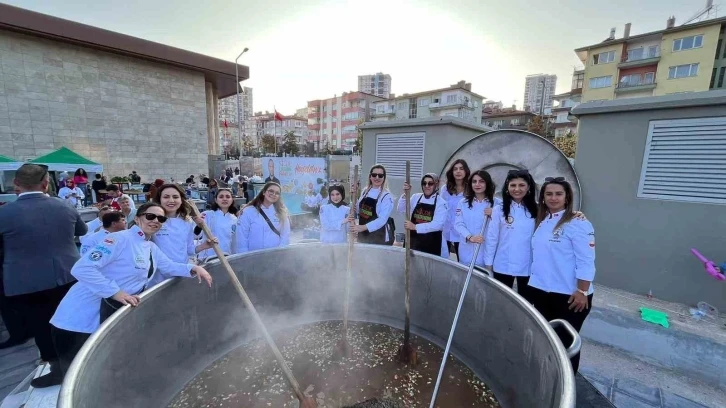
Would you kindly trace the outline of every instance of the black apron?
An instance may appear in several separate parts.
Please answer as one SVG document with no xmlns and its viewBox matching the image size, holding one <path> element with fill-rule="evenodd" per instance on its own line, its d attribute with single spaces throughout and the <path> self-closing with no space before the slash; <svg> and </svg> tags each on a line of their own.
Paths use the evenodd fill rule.
<svg viewBox="0 0 726 408">
<path fill-rule="evenodd" d="M 111 297 L 101 299 L 100 308 L 100 322 L 101 324 L 112 315 L 119 309 L 124 306 L 122 303 L 117 301 Z M 154 269 L 153 258 L 150 252 L 150 266 L 147 275 L 147 280 L 150 279 L 153 274 Z M 136 295 L 143 293 L 147 285 L 144 286 Z"/>
<path fill-rule="evenodd" d="M 367 196 L 360 202 L 359 211 L 359 225 L 365 225 L 377 219 L 378 217 L 376 210 L 378 200 Z M 386 225 L 385 225 L 374 232 L 367 231 L 363 231 L 358 234 L 358 242 L 368 244 L 386 245 Z"/>
<path fill-rule="evenodd" d="M 440 256 L 443 237 L 442 231 L 431 232 L 424 234 L 419 234 L 413 230 L 410 232 L 411 244 L 411 249 L 435 255 Z M 420 200 L 424 197 L 422 193 L 413 211 L 411 218 L 411 222 L 417 225 L 420 224 L 430 223 L 433 219 L 438 198 L 437 193 L 433 204 L 422 204 Z"/>
</svg>

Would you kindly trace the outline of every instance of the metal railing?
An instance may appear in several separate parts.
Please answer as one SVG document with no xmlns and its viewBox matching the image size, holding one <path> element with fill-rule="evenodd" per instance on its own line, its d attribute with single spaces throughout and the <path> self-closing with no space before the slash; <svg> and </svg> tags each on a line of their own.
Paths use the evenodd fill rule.
<svg viewBox="0 0 726 408">
<path fill-rule="evenodd" d="M 656 81 L 654 80 L 646 80 L 642 79 L 638 81 L 635 81 L 619 82 L 616 86 L 617 89 L 631 88 L 641 86 L 652 85 L 656 85 Z"/>
<path fill-rule="evenodd" d="M 641 52 L 636 52 L 636 50 L 631 50 L 627 52 L 622 55 L 621 62 L 630 62 L 648 59 L 660 57 L 660 51 L 659 47 L 654 49 L 637 49 Z"/>
</svg>

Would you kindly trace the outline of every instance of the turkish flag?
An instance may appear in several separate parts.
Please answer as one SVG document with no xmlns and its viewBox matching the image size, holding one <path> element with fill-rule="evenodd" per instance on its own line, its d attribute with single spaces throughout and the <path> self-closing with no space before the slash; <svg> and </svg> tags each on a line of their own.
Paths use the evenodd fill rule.
<svg viewBox="0 0 726 408">
<path fill-rule="evenodd" d="M 223 125 L 225 129 L 228 128 L 228 123 L 226 119 L 225 119 L 223 123 Z"/>
<path fill-rule="evenodd" d="M 284 119 L 282 115 L 278 112 L 275 109 L 275 113 L 274 118 L 276 121 L 284 121 Z"/>
</svg>

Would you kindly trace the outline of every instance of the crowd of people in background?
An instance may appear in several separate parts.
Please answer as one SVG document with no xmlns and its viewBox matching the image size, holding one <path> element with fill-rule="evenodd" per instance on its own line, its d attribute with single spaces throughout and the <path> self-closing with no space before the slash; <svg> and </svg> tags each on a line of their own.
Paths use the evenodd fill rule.
<svg viewBox="0 0 726 408">
<path fill-rule="evenodd" d="M 157 178 L 146 190 L 147 200 L 139 206 L 117 186 L 98 173 L 90 185 L 99 206 L 98 217 L 85 224 L 76 209 L 88 196 L 88 175 L 81 169 L 59 180 L 57 198 L 49 197 L 52 181 L 46 166 L 26 164 L 16 171 L 15 188 L 19 199 L 0 208 L 0 234 L 2 245 L 2 278 L 0 282 L 0 309 L 11 338 L 0 345 L 0 349 L 19 344 L 34 336 L 42 359 L 51 365 L 51 373 L 33 380 L 34 388 L 60 384 L 75 354 L 101 323 L 123 305 L 138 306 L 142 292 L 170 277 L 195 277 L 211 286 L 212 278 L 200 264 L 215 257 L 214 244 L 225 254 L 238 254 L 256 250 L 282 247 L 290 244 L 291 220 L 279 183 L 270 179 L 241 209 L 234 201 L 240 191 L 247 196 L 249 178 L 241 175 L 239 169 L 228 168 L 219 179 L 190 175 L 185 186 Z M 527 169 L 509 171 L 498 198 L 492 176 L 485 170 L 471 170 L 465 160 L 455 160 L 441 183 L 436 173 L 426 173 L 420 180 L 421 193 L 411 195 L 407 207 L 406 198 L 413 186 L 406 182 L 398 198 L 388 188 L 386 167 L 377 164 L 371 168 L 359 198 L 347 201 L 344 185 L 335 182 L 307 195 L 302 205 L 319 219 L 323 244 L 345 243 L 353 235 L 360 244 L 393 245 L 397 236 L 392 216 L 393 209 L 407 216 L 402 229 L 410 231 L 411 249 L 473 265 L 507 287 L 514 289 L 547 319 L 566 319 L 579 332 L 592 304 L 595 248 L 593 225 L 574 209 L 571 183 L 561 177 L 547 177 L 539 187 Z M 190 188 L 206 187 L 208 209 L 198 216 L 188 199 Z M 140 184 L 141 179 L 134 170 L 128 179 Z M 361 186 L 351 185 L 351 197 L 356 197 Z M 579 355 L 572 358 L 573 369 L 578 370 Z M 38 247 L 44 248 L 43 257 L 35 256 Z M 567 333 L 558 332 L 563 341 L 567 341 Z M 204 224 L 213 236 L 204 234 Z"/>
</svg>

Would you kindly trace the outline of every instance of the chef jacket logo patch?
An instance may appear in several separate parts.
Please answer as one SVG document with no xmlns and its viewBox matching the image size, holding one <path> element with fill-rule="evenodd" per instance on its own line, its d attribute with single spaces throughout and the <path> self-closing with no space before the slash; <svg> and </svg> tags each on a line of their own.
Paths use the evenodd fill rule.
<svg viewBox="0 0 726 408">
<path fill-rule="evenodd" d="M 550 242 L 560 242 L 561 235 L 563 234 L 563 228 L 559 228 L 555 230 L 554 229 L 552 237 L 550 240 Z"/>
<path fill-rule="evenodd" d="M 90 253 L 89 258 L 92 261 L 99 261 L 103 256 L 103 254 L 99 251 L 94 251 Z"/>
<path fill-rule="evenodd" d="M 511 216 L 511 215 L 506 218 L 506 222 L 508 225 L 512 225 L 514 221 L 514 217 Z"/>
<path fill-rule="evenodd" d="M 103 242 L 108 245 L 113 245 L 115 244 L 115 240 L 111 238 L 105 238 Z"/>
<path fill-rule="evenodd" d="M 595 243 L 594 241 L 590 241 L 589 243 L 589 247 L 594 249 L 595 247 Z"/>
<path fill-rule="evenodd" d="M 137 234 L 141 237 L 145 236 L 143 235 L 145 234 L 141 231 L 138 231 Z"/>
</svg>

